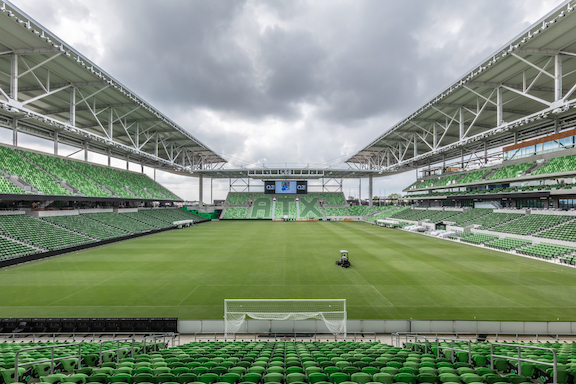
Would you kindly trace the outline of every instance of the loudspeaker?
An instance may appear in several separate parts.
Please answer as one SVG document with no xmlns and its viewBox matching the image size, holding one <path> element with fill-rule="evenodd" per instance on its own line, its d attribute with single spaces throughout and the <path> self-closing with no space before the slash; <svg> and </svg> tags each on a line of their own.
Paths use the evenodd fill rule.
<svg viewBox="0 0 576 384">
<path fill-rule="evenodd" d="M 149 332 L 151 329 L 151 319 L 149 318 L 144 318 L 140 319 L 134 319 L 134 331 L 139 332 Z"/>
<path fill-rule="evenodd" d="M 92 320 L 91 332 L 104 332 L 106 328 L 105 319 L 95 319 L 97 318 L 93 319 Z"/>
<path fill-rule="evenodd" d="M 91 331 L 92 321 L 92 319 L 84 318 L 80 318 L 82 319 L 76 319 L 76 332 L 87 332 Z"/>
<path fill-rule="evenodd" d="M 46 319 L 46 332 L 51 333 L 57 333 L 61 331 L 61 319 Z"/>
<path fill-rule="evenodd" d="M 76 325 L 77 319 L 62 319 L 61 322 L 61 332 L 71 332 L 71 333 L 76 331 Z"/>
<path fill-rule="evenodd" d="M 119 327 L 120 331 L 126 332 L 127 331 L 134 331 L 135 329 L 135 319 L 131 318 L 122 318 L 124 319 L 120 319 L 120 325 Z"/>
<path fill-rule="evenodd" d="M 30 319 L 32 320 L 28 323 L 28 327 L 27 332 L 38 333 L 42 333 L 46 332 L 47 325 L 46 324 L 46 319 Z"/>
<path fill-rule="evenodd" d="M 116 332 L 120 330 L 120 321 L 119 319 L 107 318 L 109 319 L 105 319 L 105 330 L 108 332 Z"/>
</svg>

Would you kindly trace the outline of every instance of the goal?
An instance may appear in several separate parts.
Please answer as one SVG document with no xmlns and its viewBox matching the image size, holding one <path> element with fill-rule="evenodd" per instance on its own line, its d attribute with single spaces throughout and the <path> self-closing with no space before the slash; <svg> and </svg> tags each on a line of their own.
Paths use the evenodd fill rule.
<svg viewBox="0 0 576 384">
<path fill-rule="evenodd" d="M 346 324 L 347 316 L 345 299 L 225 299 L 224 304 L 224 315 L 225 335 L 237 333 L 241 328 L 247 317 L 259 320 L 294 320 L 317 319 L 322 320 L 330 332 L 337 337 L 346 337 Z"/>
</svg>

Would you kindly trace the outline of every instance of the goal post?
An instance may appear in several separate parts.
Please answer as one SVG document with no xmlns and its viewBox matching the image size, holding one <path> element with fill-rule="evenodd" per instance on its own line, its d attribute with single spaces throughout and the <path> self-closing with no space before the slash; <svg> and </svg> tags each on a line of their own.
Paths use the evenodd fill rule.
<svg viewBox="0 0 576 384">
<path fill-rule="evenodd" d="M 313 319 L 322 320 L 330 332 L 337 337 L 346 337 L 346 326 L 347 320 L 346 303 L 346 299 L 224 299 L 224 315 L 225 337 L 229 334 L 234 334 L 238 332 L 246 320 L 247 317 L 258 320 L 300 320 Z"/>
</svg>

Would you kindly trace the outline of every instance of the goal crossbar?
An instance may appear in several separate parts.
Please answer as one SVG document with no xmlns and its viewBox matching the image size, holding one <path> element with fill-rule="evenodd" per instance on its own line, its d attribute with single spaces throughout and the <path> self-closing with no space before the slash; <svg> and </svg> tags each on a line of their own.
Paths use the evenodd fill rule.
<svg viewBox="0 0 576 384">
<path fill-rule="evenodd" d="M 346 324 L 347 316 L 345 299 L 225 299 L 224 306 L 225 335 L 237 333 L 245 321 L 247 317 L 259 320 L 298 320 L 315 319 L 322 320 L 330 332 L 337 336 L 346 336 Z"/>
</svg>

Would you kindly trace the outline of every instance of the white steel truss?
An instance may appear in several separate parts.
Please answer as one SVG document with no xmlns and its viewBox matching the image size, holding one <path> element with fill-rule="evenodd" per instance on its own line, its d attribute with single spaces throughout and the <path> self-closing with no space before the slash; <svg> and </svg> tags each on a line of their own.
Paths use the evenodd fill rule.
<svg viewBox="0 0 576 384">
<path fill-rule="evenodd" d="M 55 152 L 61 142 L 86 151 L 91 151 L 122 159 L 128 158 L 134 162 L 175 173 L 190 174 L 194 171 L 220 169 L 226 161 L 190 134 L 65 43 L 7 1 L 0 3 L 0 126 L 13 130 L 13 145 L 17 145 L 18 131 L 55 141 Z"/>
<path fill-rule="evenodd" d="M 371 169 L 386 173 L 394 173 L 441 163 L 492 150 L 530 138 L 556 132 L 574 126 L 576 99 L 576 8 L 574 1 L 567 1 L 553 11 L 446 89 L 432 100 L 384 133 L 369 145 L 346 161 L 358 169 Z"/>
</svg>

